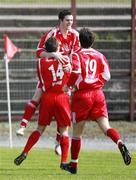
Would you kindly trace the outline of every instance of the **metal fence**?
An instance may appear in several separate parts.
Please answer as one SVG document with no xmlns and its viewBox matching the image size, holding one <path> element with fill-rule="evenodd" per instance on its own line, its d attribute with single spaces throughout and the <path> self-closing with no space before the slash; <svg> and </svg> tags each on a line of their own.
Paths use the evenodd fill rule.
<svg viewBox="0 0 136 180">
<path fill-rule="evenodd" d="M 96 34 L 96 40 L 94 47 L 103 53 L 108 59 L 111 69 L 112 79 L 107 84 L 104 89 L 106 96 L 110 119 L 116 119 L 133 121 L 136 117 L 136 80 L 135 76 L 136 72 L 136 51 L 135 53 L 136 47 L 135 43 L 136 39 L 135 32 L 136 31 L 135 24 L 136 4 L 135 0 L 130 1 L 124 0 L 112 1 L 108 0 L 103 2 L 98 0 L 86 0 L 82 1 L 78 0 L 65 1 L 49 0 L 41 0 L 37 1 L 31 0 L 20 1 L 16 0 L 10 1 L 5 1 L 3 2 L 0 0 L 0 57 L 2 60 L 4 53 L 4 49 L 3 34 L 6 33 L 18 47 L 19 47 L 23 50 L 20 54 L 16 54 L 11 63 L 9 63 L 10 90 L 11 100 L 11 105 L 12 117 L 21 116 L 23 113 L 25 104 L 30 99 L 31 99 L 34 93 L 37 81 L 36 68 L 36 60 L 35 51 L 39 40 L 44 32 L 57 25 L 58 21 L 57 15 L 60 10 L 65 9 L 71 9 L 74 16 L 74 27 L 78 30 L 83 27 L 88 27 Z M 0 120 L 7 119 L 7 105 L 6 86 L 5 69 L 4 62 L 0 60 Z"/>
</svg>

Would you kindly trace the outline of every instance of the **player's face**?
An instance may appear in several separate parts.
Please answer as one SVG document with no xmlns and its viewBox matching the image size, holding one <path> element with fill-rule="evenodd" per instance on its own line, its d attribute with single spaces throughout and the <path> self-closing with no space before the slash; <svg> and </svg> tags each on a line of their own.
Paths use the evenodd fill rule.
<svg viewBox="0 0 136 180">
<path fill-rule="evenodd" d="M 73 23 L 73 16 L 72 15 L 68 15 L 64 17 L 63 21 L 61 21 L 61 26 L 62 24 L 63 29 L 70 30 Z"/>
</svg>

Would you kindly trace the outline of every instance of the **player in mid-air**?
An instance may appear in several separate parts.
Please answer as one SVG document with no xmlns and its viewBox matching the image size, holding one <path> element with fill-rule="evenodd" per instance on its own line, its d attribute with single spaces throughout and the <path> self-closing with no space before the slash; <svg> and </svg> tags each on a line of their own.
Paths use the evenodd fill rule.
<svg viewBox="0 0 136 180">
<path fill-rule="evenodd" d="M 79 33 L 75 30 L 72 27 L 73 21 L 73 17 L 70 11 L 66 10 L 62 10 L 58 15 L 59 21 L 59 26 L 52 29 L 44 34 L 41 39 L 38 45 L 36 53 L 38 58 L 45 57 L 55 57 L 58 61 L 62 61 L 63 63 L 63 58 L 62 53 L 66 54 L 66 55 L 70 56 L 71 53 L 79 48 Z M 41 86 L 42 86 L 39 82 L 38 84 L 35 93 L 32 99 L 26 105 L 24 114 L 21 120 L 20 128 L 16 131 L 17 135 L 24 135 L 24 131 L 28 123 L 34 114 L 37 107 L 40 103 L 41 94 Z M 44 45 L 44 44 L 49 37 L 56 37 L 56 38 L 59 42 L 59 52 L 52 52 L 50 53 L 45 50 Z M 55 149 L 56 154 L 61 154 L 59 146 L 59 141 L 60 135 L 58 131 L 56 138 L 56 142 L 57 142 Z"/>
<path fill-rule="evenodd" d="M 96 122 L 105 135 L 111 138 L 117 145 L 122 155 L 125 164 L 128 165 L 131 163 L 131 158 L 130 154 L 125 145 L 122 141 L 118 132 L 114 128 L 110 127 L 108 116 L 107 107 L 105 97 L 102 89 L 105 84 L 110 78 L 110 71 L 108 63 L 105 56 L 91 47 L 93 43 L 95 38 L 93 33 L 87 28 L 82 28 L 79 33 L 79 37 L 80 43 L 82 48 L 73 54 L 72 63 L 73 68 L 71 73 L 70 78 L 67 84 L 64 88 L 64 92 L 67 92 L 69 88 L 75 87 L 74 96 L 73 94 L 71 108 L 72 114 L 73 128 L 73 132 L 71 144 L 71 162 L 65 166 L 65 170 L 66 170 L 73 174 L 77 174 L 78 159 L 81 147 L 81 139 L 83 131 L 86 121 L 91 120 Z"/>
<path fill-rule="evenodd" d="M 66 71 L 64 73 L 63 69 L 68 62 L 69 64 L 69 57 L 67 56 L 63 56 L 65 60 L 65 64 L 60 63 L 54 58 L 41 58 L 38 62 L 37 69 L 39 80 L 42 85 L 42 95 L 41 97 L 39 111 L 38 126 L 36 130 L 32 132 L 32 133 L 29 137 L 26 145 L 23 151 L 14 161 L 15 165 L 19 165 L 23 162 L 22 161 L 26 159 L 27 155 L 31 149 L 39 139 L 42 134 L 46 128 L 46 127 L 50 125 L 53 116 L 54 116 L 57 122 L 57 126 L 59 130 L 60 134 L 60 143 L 62 155 L 61 153 L 61 159 L 60 168 L 62 168 L 62 170 L 67 162 L 67 160 L 69 147 L 69 143 L 68 128 L 71 124 L 70 107 L 70 98 L 69 94 L 64 93 L 63 90 L 64 85 L 66 84 L 69 78 L 70 72 Z M 59 44 L 55 37 L 50 37 L 45 43 L 45 47 L 48 53 L 49 52 L 55 52 L 58 50 Z"/>
</svg>

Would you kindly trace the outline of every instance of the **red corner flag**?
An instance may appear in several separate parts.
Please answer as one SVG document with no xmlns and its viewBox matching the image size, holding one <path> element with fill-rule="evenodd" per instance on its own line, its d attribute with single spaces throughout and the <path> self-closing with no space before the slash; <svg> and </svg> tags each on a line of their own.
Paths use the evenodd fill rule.
<svg viewBox="0 0 136 180">
<path fill-rule="evenodd" d="M 7 58 L 8 62 L 11 61 L 11 60 L 13 57 L 15 53 L 20 52 L 21 52 L 21 49 L 16 47 L 13 43 L 8 37 L 5 33 L 4 36 L 4 48 Z"/>
</svg>

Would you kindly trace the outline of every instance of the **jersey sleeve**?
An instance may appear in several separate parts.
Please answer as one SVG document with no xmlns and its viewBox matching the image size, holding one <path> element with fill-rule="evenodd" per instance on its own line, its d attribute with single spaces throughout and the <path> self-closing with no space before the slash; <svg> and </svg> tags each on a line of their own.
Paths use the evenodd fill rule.
<svg viewBox="0 0 136 180">
<path fill-rule="evenodd" d="M 37 63 L 37 72 L 38 78 L 40 83 L 43 83 L 41 82 L 40 73 L 40 69 L 39 71 L 40 65 L 40 60 L 38 60 Z"/>
<path fill-rule="evenodd" d="M 40 71 L 41 73 L 41 60 L 40 58 L 37 62 L 37 73 L 39 81 L 38 82 L 37 88 L 39 88 L 45 91 L 45 89 L 43 85 L 44 85 L 44 83 L 42 79 L 41 75 Z"/>
<path fill-rule="evenodd" d="M 111 76 L 110 72 L 110 68 L 107 60 L 105 56 L 101 54 L 101 60 L 103 67 L 103 72 L 101 73 L 99 78 L 100 80 L 105 82 L 110 80 Z"/>
<path fill-rule="evenodd" d="M 45 45 L 44 45 L 48 38 L 52 36 L 53 31 L 51 30 L 47 32 L 41 37 L 41 38 L 38 44 L 36 51 L 36 55 L 39 59 L 40 58 L 40 54 L 45 51 Z"/>
</svg>

